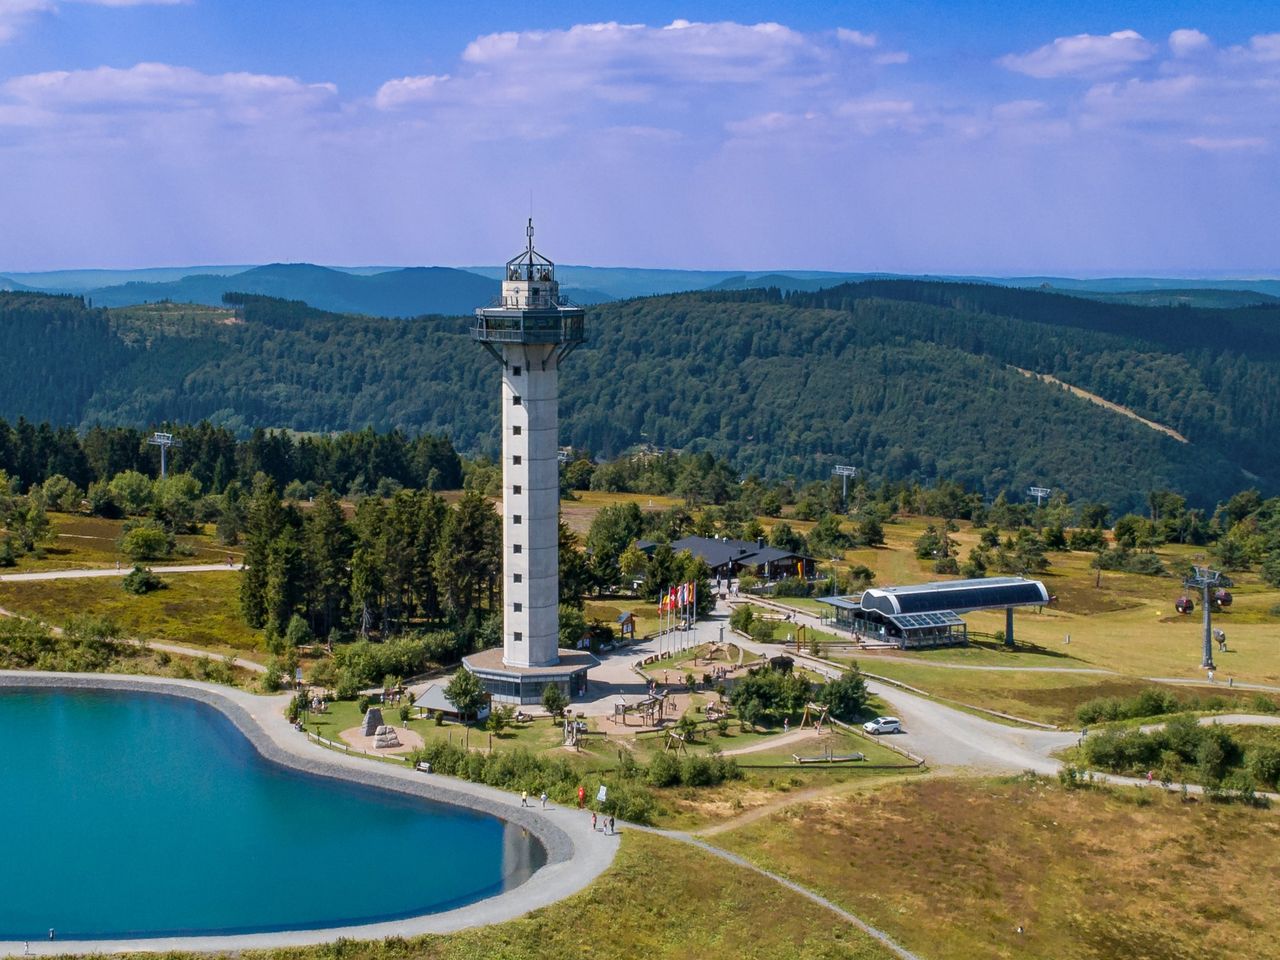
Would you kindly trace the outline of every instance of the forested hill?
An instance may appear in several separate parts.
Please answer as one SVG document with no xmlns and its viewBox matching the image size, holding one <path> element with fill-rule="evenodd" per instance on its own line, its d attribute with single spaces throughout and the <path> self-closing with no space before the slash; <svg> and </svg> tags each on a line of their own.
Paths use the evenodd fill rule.
<svg viewBox="0 0 1280 960">
<path fill-rule="evenodd" d="M 562 438 L 601 455 L 614 455 L 637 443 L 708 450 L 727 456 L 742 470 L 805 478 L 827 475 L 836 462 L 858 465 L 872 478 L 951 479 L 994 493 L 1037 483 L 1122 507 L 1137 506 L 1153 488 L 1172 488 L 1205 505 L 1252 484 L 1269 494 L 1279 490 L 1280 310 L 1270 307 L 1235 309 L 1148 308 L 972 284 L 873 281 L 783 298 L 777 291 L 708 292 L 621 301 L 590 309 L 588 343 L 569 360 L 562 381 Z M 212 421 L 241 431 L 260 426 L 322 431 L 376 427 L 450 434 L 463 452 L 495 451 L 499 411 L 496 369 L 458 318 L 426 317 L 405 321 L 326 313 L 301 304 L 249 296 L 241 308 L 156 305 L 115 310 L 86 309 L 80 299 L 0 292 L 0 416 L 85 425 Z M 1046 374 L 1180 433 L 1189 444 L 1014 368 Z"/>
</svg>

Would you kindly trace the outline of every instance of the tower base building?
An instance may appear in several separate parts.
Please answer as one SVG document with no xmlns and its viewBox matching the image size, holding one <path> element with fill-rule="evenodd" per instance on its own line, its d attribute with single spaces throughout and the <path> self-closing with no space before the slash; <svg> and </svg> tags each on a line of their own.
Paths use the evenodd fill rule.
<svg viewBox="0 0 1280 960">
<path fill-rule="evenodd" d="M 496 702 L 537 703 L 549 683 L 571 698 L 585 694 L 588 668 L 599 663 L 589 652 L 559 649 L 559 584 L 558 573 L 559 513 L 558 366 L 584 339 L 584 310 L 560 296 L 554 263 L 534 250 L 532 220 L 527 227 L 527 249 L 506 264 L 500 298 L 476 312 L 471 334 L 501 365 L 503 474 L 503 646 L 464 658 L 464 667 L 478 677 Z"/>
</svg>

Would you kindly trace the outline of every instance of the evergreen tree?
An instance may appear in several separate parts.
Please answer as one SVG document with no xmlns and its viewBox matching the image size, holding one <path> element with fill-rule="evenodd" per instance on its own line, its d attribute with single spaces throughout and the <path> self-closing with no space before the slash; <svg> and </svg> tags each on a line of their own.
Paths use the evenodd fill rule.
<svg viewBox="0 0 1280 960">
<path fill-rule="evenodd" d="M 240 585 L 240 601 L 242 614 L 249 626 L 262 627 L 267 623 L 267 602 L 268 558 L 271 545 L 279 535 L 283 526 L 283 511 L 275 482 L 264 475 L 259 475 L 255 480 L 246 520 L 244 567 Z"/>
<path fill-rule="evenodd" d="M 492 604 L 501 570 L 500 554 L 502 539 L 501 521 L 490 502 L 477 491 L 467 491 L 455 507 L 448 512 L 433 563 L 437 580 L 441 587 L 443 602 L 459 621 L 467 621 L 486 599 Z"/>
<path fill-rule="evenodd" d="M 267 574 L 264 598 L 268 636 L 285 637 L 290 618 L 303 611 L 308 589 L 308 569 L 304 542 L 299 530 L 292 524 L 286 524 L 269 546 L 267 557 Z"/>
<path fill-rule="evenodd" d="M 353 536 L 340 504 L 330 488 L 326 487 L 320 491 L 305 519 L 307 578 L 314 631 L 321 637 L 327 637 L 334 628 L 345 621 L 350 601 Z"/>
</svg>

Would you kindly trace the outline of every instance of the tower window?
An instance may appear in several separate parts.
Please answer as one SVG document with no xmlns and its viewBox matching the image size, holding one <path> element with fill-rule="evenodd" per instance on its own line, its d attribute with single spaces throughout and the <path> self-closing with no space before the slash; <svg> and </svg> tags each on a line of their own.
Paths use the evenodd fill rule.
<svg viewBox="0 0 1280 960">
<path fill-rule="evenodd" d="M 516 630 L 513 634 L 513 640 L 516 642 L 521 642 L 523 638 L 522 632 Z"/>
<path fill-rule="evenodd" d="M 520 436 L 522 433 L 522 427 L 519 425 L 514 425 L 512 429 L 513 436 Z"/>
<path fill-rule="evenodd" d="M 512 376 L 520 376 L 522 371 L 522 367 L 518 365 L 514 365 L 512 369 Z"/>
<path fill-rule="evenodd" d="M 512 406 L 520 406 L 522 401 L 520 395 L 513 395 L 512 400 Z"/>
<path fill-rule="evenodd" d="M 514 495 L 518 495 L 522 494 L 522 485 L 518 484 L 514 484 L 512 488 L 512 492 Z"/>
<path fill-rule="evenodd" d="M 522 545 L 517 543 L 513 545 L 513 554 L 522 554 Z"/>
<path fill-rule="evenodd" d="M 522 461 L 522 456 L 518 454 L 515 454 L 512 459 L 513 465 L 521 465 Z"/>
<path fill-rule="evenodd" d="M 522 523 L 522 515 L 513 515 L 513 524 L 518 525 Z"/>
<path fill-rule="evenodd" d="M 515 573 L 513 576 L 513 583 L 522 583 L 523 577 L 521 573 Z"/>
<path fill-rule="evenodd" d="M 518 601 L 513 603 L 513 608 L 514 612 L 522 612 L 522 602 Z"/>
</svg>

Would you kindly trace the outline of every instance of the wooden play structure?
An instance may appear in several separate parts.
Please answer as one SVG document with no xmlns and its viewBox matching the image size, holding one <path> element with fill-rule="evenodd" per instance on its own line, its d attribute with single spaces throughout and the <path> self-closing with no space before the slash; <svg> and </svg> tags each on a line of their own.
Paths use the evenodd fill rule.
<svg viewBox="0 0 1280 960">
<path fill-rule="evenodd" d="M 823 725 L 828 720 L 829 708 L 825 705 L 809 701 L 805 707 L 798 729 L 804 729 L 807 724 L 812 723 L 815 730 L 820 732 Z"/>
<path fill-rule="evenodd" d="M 629 726 L 629 716 L 634 713 L 639 715 L 641 721 L 640 725 L 646 727 L 657 727 L 665 720 L 666 700 L 667 693 L 664 691 L 648 695 L 638 703 L 630 704 L 620 700 L 614 703 L 613 722 L 620 722 L 625 726 Z"/>
<path fill-rule="evenodd" d="M 705 715 L 708 720 L 713 721 L 728 717 L 729 713 L 729 709 L 724 703 L 717 701 L 712 701 L 707 704 L 705 710 Z"/>
<path fill-rule="evenodd" d="M 580 749 L 580 741 L 583 735 L 587 733 L 588 727 L 585 722 L 572 718 L 566 718 L 563 723 L 564 735 L 564 746 L 575 749 Z"/>
<path fill-rule="evenodd" d="M 849 754 L 839 755 L 834 755 L 829 744 L 824 754 L 815 756 L 805 756 L 793 754 L 793 760 L 798 764 L 823 763 L 839 763 L 860 761 L 865 760 L 865 755 L 859 752 Z"/>
<path fill-rule="evenodd" d="M 668 730 L 664 745 L 664 752 L 673 752 L 679 755 L 687 754 L 687 744 L 684 736 L 674 730 Z"/>
</svg>

